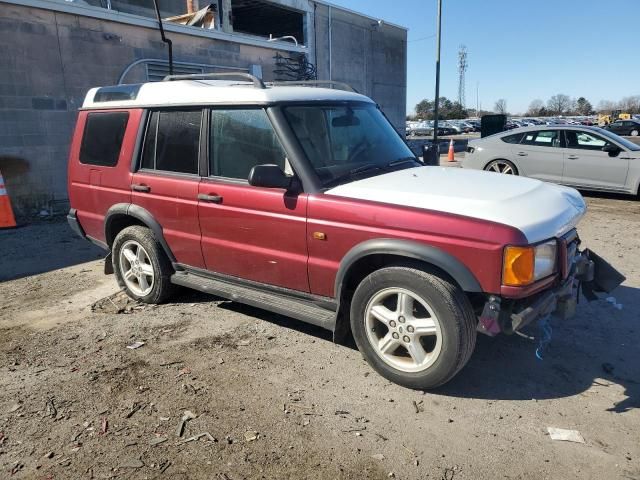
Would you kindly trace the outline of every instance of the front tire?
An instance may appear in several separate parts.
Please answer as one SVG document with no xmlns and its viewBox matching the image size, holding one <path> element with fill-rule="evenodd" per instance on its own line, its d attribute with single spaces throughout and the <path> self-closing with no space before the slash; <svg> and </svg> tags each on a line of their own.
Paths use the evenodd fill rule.
<svg viewBox="0 0 640 480">
<path fill-rule="evenodd" d="M 366 360 L 375 370 L 388 380 L 406 387 L 417 389 L 431 389 L 444 384 L 456 375 L 468 361 L 475 346 L 476 334 L 476 319 L 468 299 L 459 287 L 437 275 L 410 267 L 388 267 L 376 271 L 365 278 L 356 289 L 351 303 L 351 327 L 356 344 Z"/>
<path fill-rule="evenodd" d="M 158 304 L 168 299 L 175 289 L 171 283 L 170 278 L 174 271 L 169 260 L 153 234 L 148 228 L 140 226 L 131 226 L 122 230 L 115 238 L 112 248 L 112 259 L 115 276 L 120 287 L 124 289 L 128 296 L 143 303 Z"/>
</svg>

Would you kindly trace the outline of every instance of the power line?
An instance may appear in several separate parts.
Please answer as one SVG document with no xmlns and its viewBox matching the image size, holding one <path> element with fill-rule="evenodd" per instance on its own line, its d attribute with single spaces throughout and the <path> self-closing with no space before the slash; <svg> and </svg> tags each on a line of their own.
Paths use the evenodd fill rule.
<svg viewBox="0 0 640 480">
<path fill-rule="evenodd" d="M 421 41 L 429 39 L 436 37 L 436 34 L 434 34 L 432 35 L 415 39 L 408 40 L 408 43 Z"/>
</svg>

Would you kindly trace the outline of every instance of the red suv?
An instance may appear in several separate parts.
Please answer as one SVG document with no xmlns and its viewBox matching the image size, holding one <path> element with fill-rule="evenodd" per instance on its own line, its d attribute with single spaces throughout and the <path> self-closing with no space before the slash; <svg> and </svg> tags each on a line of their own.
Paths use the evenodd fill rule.
<svg viewBox="0 0 640 480">
<path fill-rule="evenodd" d="M 351 335 L 369 364 L 388 379 L 405 386 L 424 389 L 445 384 L 466 364 L 473 350 L 477 331 L 491 335 L 515 332 L 532 321 L 553 312 L 568 315 L 574 309 L 578 279 L 593 284 L 594 258 L 579 252 L 576 225 L 586 209 L 578 191 L 529 179 L 452 168 L 424 167 L 371 99 L 354 92 L 300 85 L 268 85 L 246 74 L 239 82 L 219 75 L 168 77 L 164 82 L 92 88 L 80 110 L 69 159 L 70 224 L 76 232 L 109 251 L 104 273 L 115 273 L 118 283 L 133 299 L 156 304 L 168 299 L 177 284 L 296 318 L 331 330 L 339 342 Z M 607 288 L 614 286 L 609 274 Z"/>
</svg>

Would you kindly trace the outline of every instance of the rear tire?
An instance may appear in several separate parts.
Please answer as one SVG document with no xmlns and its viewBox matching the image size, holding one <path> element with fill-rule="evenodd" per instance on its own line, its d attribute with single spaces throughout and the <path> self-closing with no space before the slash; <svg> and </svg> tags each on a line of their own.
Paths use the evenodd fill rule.
<svg viewBox="0 0 640 480">
<path fill-rule="evenodd" d="M 358 348 L 370 366 L 388 380 L 403 386 L 415 389 L 431 389 L 444 384 L 456 375 L 468 361 L 474 349 L 476 337 L 476 318 L 468 299 L 459 287 L 435 274 L 409 267 L 388 267 L 376 271 L 365 278 L 356 289 L 351 304 L 351 329 Z"/>
<path fill-rule="evenodd" d="M 501 159 L 490 161 L 485 167 L 484 170 L 489 172 L 500 173 L 510 175 L 519 175 L 518 171 L 515 165 L 511 162 L 507 160 Z"/>
<path fill-rule="evenodd" d="M 113 242 L 112 251 L 112 259 L 114 272 L 119 286 L 123 288 L 129 297 L 144 303 L 157 304 L 164 302 L 170 297 L 174 290 L 174 286 L 171 282 L 170 277 L 174 272 L 173 268 L 162 247 L 148 228 L 141 226 L 130 226 L 120 231 Z"/>
<path fill-rule="evenodd" d="M 630 132 L 631 136 L 638 136 L 640 132 L 638 131 L 640 130 L 635 129 Z"/>
</svg>

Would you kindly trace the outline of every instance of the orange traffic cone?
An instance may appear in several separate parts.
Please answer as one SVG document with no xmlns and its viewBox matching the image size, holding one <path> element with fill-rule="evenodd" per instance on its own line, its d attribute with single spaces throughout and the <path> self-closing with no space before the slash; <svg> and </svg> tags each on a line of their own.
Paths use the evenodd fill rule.
<svg viewBox="0 0 640 480">
<path fill-rule="evenodd" d="M 3 177 L 0 171 L 0 228 L 11 228 L 16 227 L 15 217 L 14 216 L 9 197 L 6 190 Z"/>
<path fill-rule="evenodd" d="M 453 139 L 451 139 L 450 142 L 448 152 L 448 161 L 451 162 L 455 161 L 454 154 L 454 146 Z"/>
</svg>

